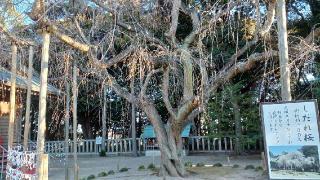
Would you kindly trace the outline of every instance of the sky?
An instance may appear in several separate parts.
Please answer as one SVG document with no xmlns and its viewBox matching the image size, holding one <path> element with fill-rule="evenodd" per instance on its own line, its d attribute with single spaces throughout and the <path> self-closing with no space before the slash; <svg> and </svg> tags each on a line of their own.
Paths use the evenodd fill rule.
<svg viewBox="0 0 320 180">
<path fill-rule="evenodd" d="M 299 149 L 303 146 L 269 146 L 269 151 L 273 153 L 275 156 L 280 155 L 284 152 L 289 152 L 287 153 L 294 152 L 298 151 L 298 149 Z"/>
</svg>

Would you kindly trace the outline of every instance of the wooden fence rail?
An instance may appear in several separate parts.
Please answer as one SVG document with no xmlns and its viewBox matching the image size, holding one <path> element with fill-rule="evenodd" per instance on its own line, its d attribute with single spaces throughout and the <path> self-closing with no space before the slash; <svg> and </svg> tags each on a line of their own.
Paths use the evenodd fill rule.
<svg viewBox="0 0 320 180">
<path fill-rule="evenodd" d="M 230 152 L 234 151 L 234 144 L 235 140 L 229 137 L 215 138 L 210 137 L 206 136 L 192 136 L 184 140 L 185 147 L 183 148 L 189 151 L 189 153 L 208 152 Z M 105 141 L 106 149 L 106 154 L 113 154 L 117 155 L 129 153 L 132 153 L 133 149 L 133 138 L 127 138 L 125 139 L 109 139 Z M 80 140 L 77 144 L 77 150 L 78 154 L 98 154 L 101 150 L 101 145 L 97 145 L 95 140 Z M 64 153 L 65 149 L 65 141 L 47 141 L 45 149 L 47 153 L 52 154 L 57 154 Z M 137 149 L 138 153 L 144 153 L 146 149 L 149 149 L 146 140 L 139 138 L 136 139 Z M 251 145 L 253 144 L 242 144 L 242 149 L 249 150 L 258 151 L 263 149 L 258 143 Z M 73 152 L 73 143 L 71 140 L 69 143 L 68 153 Z"/>
</svg>

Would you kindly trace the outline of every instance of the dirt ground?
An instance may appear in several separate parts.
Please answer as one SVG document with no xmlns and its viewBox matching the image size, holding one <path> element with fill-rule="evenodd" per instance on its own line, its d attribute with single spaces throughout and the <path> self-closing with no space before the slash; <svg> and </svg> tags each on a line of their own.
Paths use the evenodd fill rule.
<svg viewBox="0 0 320 180">
<path fill-rule="evenodd" d="M 193 164 L 193 167 L 187 168 L 189 175 L 185 179 L 212 179 L 217 180 L 232 179 L 241 180 L 254 179 L 258 180 L 267 179 L 267 175 L 260 169 L 262 165 L 260 155 L 231 157 L 225 154 L 209 154 L 207 155 L 193 155 L 184 157 L 184 161 Z M 156 172 L 148 169 L 149 164 L 153 163 L 156 167 L 160 167 L 160 157 L 147 157 L 143 156 L 139 157 L 108 157 L 88 156 L 86 157 L 79 157 L 79 179 L 87 179 L 87 176 L 94 175 L 96 179 L 109 179 L 116 180 L 114 179 L 133 180 L 145 180 L 182 179 L 180 178 L 160 177 L 156 175 Z M 49 180 L 60 180 L 65 179 L 64 161 L 50 161 L 49 168 Z M 105 177 L 97 177 L 99 173 L 111 171 L 112 170 L 116 173 Z M 70 179 L 73 179 L 72 168 L 73 159 L 69 159 L 69 165 Z M 146 170 L 137 170 L 140 165 L 145 166 Z M 128 171 L 124 172 L 120 172 L 118 171 L 123 168 L 128 168 Z M 218 163 L 222 163 L 222 167 L 215 167 L 213 166 Z M 245 169 L 248 165 L 255 168 L 253 169 Z M 197 168 L 197 164 L 203 166 Z"/>
</svg>

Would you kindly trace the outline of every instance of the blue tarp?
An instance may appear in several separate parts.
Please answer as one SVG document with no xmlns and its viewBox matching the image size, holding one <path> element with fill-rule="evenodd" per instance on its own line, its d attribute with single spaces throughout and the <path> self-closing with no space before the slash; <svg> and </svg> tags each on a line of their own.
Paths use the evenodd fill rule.
<svg viewBox="0 0 320 180">
<path fill-rule="evenodd" d="M 143 130 L 143 134 L 141 134 L 141 138 L 156 138 L 153 127 L 152 125 L 148 125 L 146 126 L 145 126 Z M 181 134 L 181 137 L 186 138 L 184 137 L 188 137 L 190 136 L 191 124 L 188 124 L 184 129 Z"/>
</svg>

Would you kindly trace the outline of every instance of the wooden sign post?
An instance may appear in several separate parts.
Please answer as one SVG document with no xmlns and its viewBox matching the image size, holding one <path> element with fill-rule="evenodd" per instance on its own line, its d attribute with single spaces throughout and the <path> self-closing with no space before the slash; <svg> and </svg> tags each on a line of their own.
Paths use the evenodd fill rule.
<svg viewBox="0 0 320 180">
<path fill-rule="evenodd" d="M 284 102 L 272 104 L 270 103 L 263 103 L 261 106 L 262 118 L 265 143 L 265 152 L 269 176 L 270 179 L 320 179 L 319 152 L 320 148 L 319 137 L 319 127 L 318 125 L 319 121 L 317 103 L 314 99 L 310 101 Z"/>
</svg>

